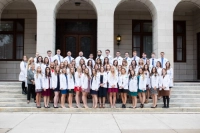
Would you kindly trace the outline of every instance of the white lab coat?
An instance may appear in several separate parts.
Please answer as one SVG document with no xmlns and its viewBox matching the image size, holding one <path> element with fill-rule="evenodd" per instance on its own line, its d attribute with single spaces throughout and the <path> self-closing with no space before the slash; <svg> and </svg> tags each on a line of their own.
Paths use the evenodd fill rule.
<svg viewBox="0 0 200 133">
<path fill-rule="evenodd" d="M 99 56 L 96 57 L 96 61 L 99 57 L 103 65 L 104 59 L 104 58 L 101 54 L 100 58 Z"/>
<path fill-rule="evenodd" d="M 36 74 L 34 74 L 35 87 L 36 91 L 38 89 L 42 89 L 43 88 L 42 84 L 43 86 L 42 79 L 43 81 L 43 76 L 40 74 L 39 73 L 37 78 Z"/>
<path fill-rule="evenodd" d="M 70 64 L 71 63 L 69 59 L 69 56 L 66 56 L 63 60 L 63 62 L 67 60 L 68 63 Z M 74 58 L 72 57 L 70 57 L 72 62 L 73 59 L 74 61 Z"/>
<path fill-rule="evenodd" d="M 43 72 L 42 68 L 43 70 L 43 67 L 44 64 L 42 63 L 35 63 L 35 69 L 37 72 L 37 67 L 40 66 L 42 71 L 42 74 Z"/>
<path fill-rule="evenodd" d="M 54 88 L 54 90 L 57 86 L 57 75 L 54 74 L 56 73 L 52 73 L 52 88 Z"/>
<path fill-rule="evenodd" d="M 162 68 L 157 68 L 157 71 L 160 77 L 162 74 Z"/>
<path fill-rule="evenodd" d="M 145 64 L 146 64 L 147 58 L 142 58 L 144 63 Z"/>
<path fill-rule="evenodd" d="M 91 81 L 91 89 L 94 90 L 98 90 L 100 85 L 100 79 L 98 74 L 95 78 L 94 76 L 93 79 Z"/>
<path fill-rule="evenodd" d="M 144 91 L 145 89 L 146 91 L 146 87 L 147 81 L 146 80 L 146 76 L 144 76 L 144 78 L 141 76 L 140 76 L 138 84 L 139 88 L 138 86 L 139 89 Z"/>
<path fill-rule="evenodd" d="M 159 81 L 160 77 L 158 74 L 156 77 L 154 73 L 150 78 L 151 82 L 151 88 L 156 88 L 154 87 L 159 88 L 159 87 L 158 84 L 159 86 Z"/>
<path fill-rule="evenodd" d="M 88 61 L 91 60 L 92 62 L 93 68 L 95 64 L 95 61 L 93 59 L 89 58 L 88 57 L 86 64 L 87 66 Z"/>
<path fill-rule="evenodd" d="M 27 62 L 26 65 L 24 61 L 23 60 L 20 64 L 20 68 L 19 81 L 22 81 L 27 82 L 27 77 L 26 79 L 27 76 L 27 72 L 26 68 Z"/>
<path fill-rule="evenodd" d="M 169 59 L 163 58 L 163 65 L 162 63 L 162 59 L 160 58 L 156 61 L 160 61 L 161 63 L 161 68 L 166 68 L 166 66 L 165 65 L 168 60 Z"/>
<path fill-rule="evenodd" d="M 132 92 L 137 92 L 138 90 L 138 83 L 137 76 L 132 77 L 134 78 L 129 79 L 129 91 Z"/>
<path fill-rule="evenodd" d="M 73 79 L 73 75 L 68 74 L 67 76 L 68 80 L 68 89 L 74 89 L 75 85 L 75 78 L 74 80 L 75 76 L 75 74 Z"/>
<path fill-rule="evenodd" d="M 115 60 L 119 61 L 118 62 L 118 65 L 122 65 L 123 58 L 120 56 L 119 57 L 115 57 L 112 62 Z"/>
<path fill-rule="evenodd" d="M 88 89 L 88 80 L 89 80 L 87 76 L 84 74 L 83 73 L 81 77 L 82 89 Z"/>
<path fill-rule="evenodd" d="M 113 76 L 110 71 L 108 74 L 108 81 L 109 85 L 108 88 L 112 88 L 113 84 L 114 85 L 116 86 L 113 88 L 117 88 L 118 79 L 118 75 L 116 74 L 113 78 Z"/>
<path fill-rule="evenodd" d="M 109 56 L 104 56 L 107 57 L 109 60 L 110 65 L 114 64 L 113 63 L 113 59 L 111 55 L 107 55 Z"/>
<path fill-rule="evenodd" d="M 84 60 L 86 64 L 87 60 L 84 56 L 81 57 L 79 56 L 75 59 L 76 65 L 77 68 L 79 65 L 80 59 L 84 59 Z"/>
<path fill-rule="evenodd" d="M 150 66 L 156 67 L 157 59 L 154 58 L 154 62 L 153 59 L 152 57 L 150 60 Z M 154 65 L 152 65 L 152 63 L 153 61 L 154 63 Z"/>
<path fill-rule="evenodd" d="M 169 75 L 170 80 L 169 87 L 173 87 L 173 68 L 169 68 L 171 69 L 167 70 L 167 75 Z"/>
<path fill-rule="evenodd" d="M 126 60 L 128 64 L 128 66 L 131 64 L 132 60 L 129 56 L 128 58 L 124 58 L 124 60 Z"/>
<path fill-rule="evenodd" d="M 52 55 L 51 57 L 47 56 L 46 56 L 49 60 L 49 64 L 54 61 Z"/>
<path fill-rule="evenodd" d="M 132 60 L 135 60 L 137 64 L 137 66 L 140 58 L 141 57 L 136 56 L 134 57 L 133 55 Z"/>
<path fill-rule="evenodd" d="M 169 90 L 169 86 L 170 80 L 169 75 L 165 75 L 164 79 L 163 76 L 160 76 L 159 85 L 159 87 L 167 87 L 163 90 Z M 162 90 L 162 88 L 159 89 Z"/>
<path fill-rule="evenodd" d="M 119 78 L 118 82 L 119 88 L 120 89 L 124 89 L 128 90 L 128 75 L 126 74 L 124 75 L 120 75 Z M 122 88 L 119 87 L 122 86 Z"/>
<path fill-rule="evenodd" d="M 60 90 L 66 90 L 68 88 L 67 85 L 67 80 L 64 74 L 60 74 Z"/>
<path fill-rule="evenodd" d="M 58 64 L 59 66 L 62 61 L 63 63 L 63 58 L 60 54 L 60 59 L 59 61 L 59 56 L 56 54 L 53 58 L 53 62 L 56 58 L 58 60 Z"/>
<path fill-rule="evenodd" d="M 43 78 L 43 82 L 42 80 L 43 85 L 42 85 L 44 89 L 50 89 L 48 88 L 52 89 L 52 77 L 46 77 L 44 74 Z M 50 85 L 49 82 L 49 78 L 50 80 Z"/>
<path fill-rule="evenodd" d="M 105 73 L 100 74 L 102 73 L 98 73 L 99 77 L 99 83 L 100 81 L 100 76 L 103 75 L 103 87 L 106 88 L 107 88 L 107 83 L 108 81 L 107 76 L 108 76 L 107 72 L 103 72 Z"/>
<path fill-rule="evenodd" d="M 150 88 L 150 73 L 148 71 L 146 74 L 145 72 L 146 81 L 146 85 L 149 85 Z"/>
<path fill-rule="evenodd" d="M 81 87 L 82 83 L 81 79 L 82 75 L 81 73 L 80 78 L 78 72 L 75 72 L 75 86 L 80 87 Z"/>
</svg>

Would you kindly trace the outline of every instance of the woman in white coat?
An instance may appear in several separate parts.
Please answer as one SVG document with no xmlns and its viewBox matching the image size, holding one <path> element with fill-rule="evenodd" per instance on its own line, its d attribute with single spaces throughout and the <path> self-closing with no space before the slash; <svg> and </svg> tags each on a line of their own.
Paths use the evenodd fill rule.
<svg viewBox="0 0 200 133">
<path fill-rule="evenodd" d="M 105 108 L 105 99 L 107 95 L 107 80 L 108 82 L 107 78 L 107 74 L 104 70 L 104 67 L 102 66 L 101 65 L 100 70 L 99 74 L 98 72 L 99 76 L 100 85 L 98 93 L 99 101 L 99 107 L 101 108 Z"/>
<path fill-rule="evenodd" d="M 60 89 L 60 67 L 58 66 L 56 66 L 54 73 L 52 75 L 52 88 L 54 92 L 54 108 L 58 108 L 58 104 Z"/>
<path fill-rule="evenodd" d="M 91 85 L 90 95 L 91 94 L 92 95 L 93 107 L 93 108 L 97 108 L 97 106 L 98 98 L 97 100 L 98 91 L 100 83 L 99 75 L 98 75 L 96 70 L 94 69 L 92 69 Z"/>
<path fill-rule="evenodd" d="M 22 94 L 27 94 L 27 88 L 26 90 L 27 86 L 27 68 L 26 70 L 27 62 L 27 57 L 28 56 L 24 55 L 21 63 L 20 64 L 20 68 L 19 81 L 23 82 L 22 83 Z"/>
<path fill-rule="evenodd" d="M 159 76 L 160 78 L 162 74 L 161 62 L 159 61 L 157 61 L 156 66 L 157 72 Z M 162 99 L 161 98 L 160 91 L 158 89 L 158 100 Z"/>
<path fill-rule="evenodd" d="M 137 76 L 134 70 L 132 70 L 130 71 L 129 80 L 129 89 L 130 93 L 129 94 L 132 98 L 132 107 L 129 108 L 136 108 L 137 104 L 137 100 L 138 90 L 138 83 Z"/>
<path fill-rule="evenodd" d="M 61 106 L 62 108 L 66 108 L 65 104 L 65 100 L 67 92 L 67 87 L 68 89 L 67 85 L 68 87 L 67 73 L 67 71 L 65 67 L 64 69 L 63 67 L 62 72 L 60 75 L 60 83 L 61 97 Z"/>
<path fill-rule="evenodd" d="M 87 67 L 82 75 L 81 79 L 82 83 L 82 99 L 84 108 L 89 108 L 87 104 L 87 96 L 90 91 L 90 90 L 91 86 L 90 88 L 91 84 L 90 81 L 91 83 L 91 78 L 89 73 L 89 69 Z"/>
<path fill-rule="evenodd" d="M 151 83 L 150 91 L 153 102 L 153 104 L 151 108 L 156 108 L 157 106 L 157 93 L 158 95 L 157 91 L 159 87 L 158 86 L 160 76 L 159 75 L 157 71 L 156 67 L 153 67 L 151 71 L 150 79 Z"/>
<path fill-rule="evenodd" d="M 75 86 L 74 90 L 76 94 L 75 98 L 76 102 L 76 104 L 77 108 L 81 108 L 80 103 L 80 98 L 82 89 L 81 86 L 82 85 L 81 81 L 82 71 L 81 66 L 79 66 L 78 65 L 77 70 L 75 73 Z"/>
<path fill-rule="evenodd" d="M 116 108 L 115 103 L 116 105 L 116 94 L 118 91 L 117 85 L 118 81 L 118 76 L 117 74 L 114 66 L 112 66 L 110 72 L 108 74 L 108 91 L 109 95 L 110 103 L 111 108 Z"/>
<path fill-rule="evenodd" d="M 128 75 L 126 73 L 126 68 L 122 68 L 121 71 L 121 76 L 120 74 L 118 83 L 119 87 L 119 91 L 121 96 L 122 102 L 122 108 L 126 108 L 127 96 L 128 91 L 129 93 L 128 88 Z"/>
<path fill-rule="evenodd" d="M 171 92 L 171 88 L 173 87 L 173 68 L 171 66 L 170 62 L 168 61 L 167 60 L 166 65 L 167 75 L 169 76 L 170 80 L 169 87 Z"/>
<path fill-rule="evenodd" d="M 150 92 L 150 74 L 149 67 L 146 63 L 144 66 L 144 72 L 146 79 L 146 98 L 145 103 L 146 103 L 150 102 L 147 100 L 149 100 Z"/>
<path fill-rule="evenodd" d="M 34 74 L 35 85 L 36 99 L 36 104 L 37 108 L 41 108 L 41 103 L 40 105 L 41 101 L 41 94 L 43 90 L 42 87 L 43 89 L 42 82 L 43 78 L 42 71 L 40 66 L 38 66 L 36 70 L 36 74 Z"/>
<path fill-rule="evenodd" d="M 168 74 L 167 76 L 167 72 L 166 69 L 163 68 L 162 71 L 162 76 L 160 77 L 159 86 L 161 96 L 163 96 L 163 101 L 164 105 L 163 108 L 169 108 L 169 99 L 170 101 L 169 97 L 170 93 L 169 89 L 170 91 L 169 87 L 170 79 Z M 167 100 L 167 104 L 166 102 Z"/>
<path fill-rule="evenodd" d="M 43 86 L 42 84 L 43 88 L 43 92 L 42 95 L 43 93 L 44 103 L 44 107 L 46 108 L 50 108 L 49 104 L 51 92 L 52 86 L 52 81 L 51 72 L 49 67 L 46 67 L 45 70 L 45 75 L 43 77 L 43 82 L 42 80 Z"/>
<path fill-rule="evenodd" d="M 75 71 L 73 66 L 72 68 L 71 66 L 70 71 L 67 76 L 68 82 L 68 91 L 69 95 L 68 98 L 69 108 L 75 108 L 72 106 L 73 96 L 75 84 Z"/>
<path fill-rule="evenodd" d="M 143 108 L 144 106 L 144 104 L 146 96 L 145 97 L 146 89 L 146 84 L 147 80 L 146 82 L 146 76 L 145 78 L 144 72 L 142 68 L 139 68 L 138 73 L 138 77 L 137 75 L 138 81 L 138 93 L 141 104 L 140 107 Z"/>
</svg>

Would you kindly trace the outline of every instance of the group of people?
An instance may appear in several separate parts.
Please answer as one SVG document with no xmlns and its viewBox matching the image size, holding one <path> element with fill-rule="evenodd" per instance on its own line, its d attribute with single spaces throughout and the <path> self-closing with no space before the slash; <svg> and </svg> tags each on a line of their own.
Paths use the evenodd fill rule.
<svg viewBox="0 0 200 133">
<path fill-rule="evenodd" d="M 90 54 L 88 59 L 84 57 L 82 51 L 79 52 L 79 56 L 75 58 L 71 57 L 72 53 L 68 50 L 66 58 L 61 57 L 61 50 L 58 49 L 56 55 L 52 57 L 52 52 L 49 50 L 44 58 L 37 53 L 35 58 L 31 57 L 29 59 L 24 54 L 20 67 L 21 71 L 19 75 L 19 80 L 22 81 L 22 93 L 27 95 L 27 103 L 30 103 L 31 96 L 35 101 L 37 108 L 41 108 L 41 98 L 43 98 L 45 108 L 50 108 L 50 103 L 52 102 L 54 108 L 58 108 L 60 102 L 60 107 L 66 108 L 66 101 L 69 108 L 74 108 L 72 102 L 75 96 L 76 106 L 78 108 L 89 108 L 87 100 L 91 95 L 93 108 L 105 108 L 106 101 L 110 103 L 110 108 L 116 108 L 116 101 L 120 100 L 122 104 L 121 108 L 126 108 L 127 98 L 131 98 L 132 106 L 129 108 L 137 108 L 137 99 L 139 96 L 140 108 L 143 108 L 145 103 L 149 103 L 149 97 L 153 100 L 151 108 L 157 108 L 157 100 L 163 98 L 164 108 L 169 108 L 170 97 L 170 92 L 173 85 L 173 70 L 170 65 L 170 63 L 164 56 L 164 52 L 160 53 L 161 57 L 158 59 L 155 58 L 155 53 L 151 53 L 151 58 L 147 60 L 146 53 L 142 53 L 142 58 L 138 57 L 136 51 L 133 51 L 133 57 L 129 57 L 129 53 L 125 52 L 124 58 L 121 57 L 120 51 L 116 51 L 116 57 L 113 59 L 108 48 L 105 52 L 106 57 L 103 57 L 101 50 L 98 50 L 96 59 L 93 59 L 93 54 Z M 84 106 L 80 106 L 82 102 Z"/>
</svg>

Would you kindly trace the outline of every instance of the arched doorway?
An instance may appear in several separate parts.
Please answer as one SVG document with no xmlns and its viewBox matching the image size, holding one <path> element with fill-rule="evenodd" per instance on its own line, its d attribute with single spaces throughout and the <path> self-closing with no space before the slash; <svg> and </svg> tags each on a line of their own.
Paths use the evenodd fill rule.
<svg viewBox="0 0 200 133">
<path fill-rule="evenodd" d="M 95 57 L 96 56 L 97 44 L 97 16 L 95 10 L 95 8 L 89 2 L 79 0 L 81 1 L 68 1 L 64 3 L 57 9 L 56 22 L 56 49 L 61 49 L 62 51 L 62 55 L 65 56 L 68 51 L 72 51 L 72 56 L 74 57 L 78 56 L 78 51 L 83 51 L 85 57 L 88 58 L 90 53 L 93 53 Z"/>
<path fill-rule="evenodd" d="M 25 55 L 29 57 L 34 57 L 36 50 L 36 32 L 37 12 L 35 6 L 30 0 L 17 0 L 13 2 L 9 2 L 5 0 L 1 0 L 0 19 L 0 67 L 1 65 L 0 69 L 4 71 L 0 73 L 0 80 L 18 80 L 19 68 L 19 64 L 22 59 L 23 55 Z M 3 7 L 2 5 L 3 2 Z"/>
<path fill-rule="evenodd" d="M 200 25 L 199 27 L 200 22 L 199 17 L 200 19 L 200 12 L 199 8 L 195 3 L 187 1 L 181 1 L 183 2 L 179 2 L 174 11 L 174 62 L 174 77 L 176 81 L 194 81 L 198 79 L 200 79 L 200 59 L 197 53 L 199 53 L 200 51 L 200 44 L 199 40 L 200 36 Z"/>
<path fill-rule="evenodd" d="M 118 34 L 122 37 L 121 45 L 117 46 L 117 44 L 116 39 L 115 39 L 114 46 L 115 52 L 119 50 L 120 50 L 123 55 L 125 52 L 129 52 L 131 57 L 132 55 L 132 51 L 137 51 L 139 57 L 140 56 L 141 58 L 142 52 L 146 52 L 149 59 L 151 54 L 153 50 L 153 20 L 154 16 L 156 13 L 151 10 L 150 11 L 149 7 L 153 7 L 151 2 L 149 0 L 145 3 L 142 2 L 144 1 L 138 1 L 134 0 L 136 1 L 121 1 L 121 3 L 117 6 L 115 10 L 114 21 L 114 39 Z"/>
</svg>

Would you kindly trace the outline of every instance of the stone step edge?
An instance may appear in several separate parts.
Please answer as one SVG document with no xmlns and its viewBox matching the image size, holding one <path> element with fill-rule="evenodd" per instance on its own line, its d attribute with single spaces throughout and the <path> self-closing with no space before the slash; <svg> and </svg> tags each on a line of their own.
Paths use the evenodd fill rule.
<svg viewBox="0 0 200 133">
<path fill-rule="evenodd" d="M 86 109 L 83 108 L 81 109 L 76 108 L 72 109 L 68 108 L 64 109 L 60 108 L 57 109 L 51 108 L 50 109 L 42 108 L 39 109 L 34 107 L 23 107 L 25 108 L 19 107 L 0 107 L 0 112 L 25 112 L 42 113 L 47 113 L 45 112 L 52 113 L 74 113 L 72 114 L 79 113 L 83 113 L 87 114 L 94 113 L 200 113 L 200 108 L 196 107 L 196 108 L 185 107 L 181 108 L 182 107 L 177 108 L 173 108 L 173 107 L 167 109 L 159 108 L 152 109 L 150 108 L 135 108 L 137 109 L 125 108 L 127 109 L 117 108 L 113 109 L 109 108 L 99 109 L 101 108 L 93 109 L 92 108 Z"/>
</svg>

